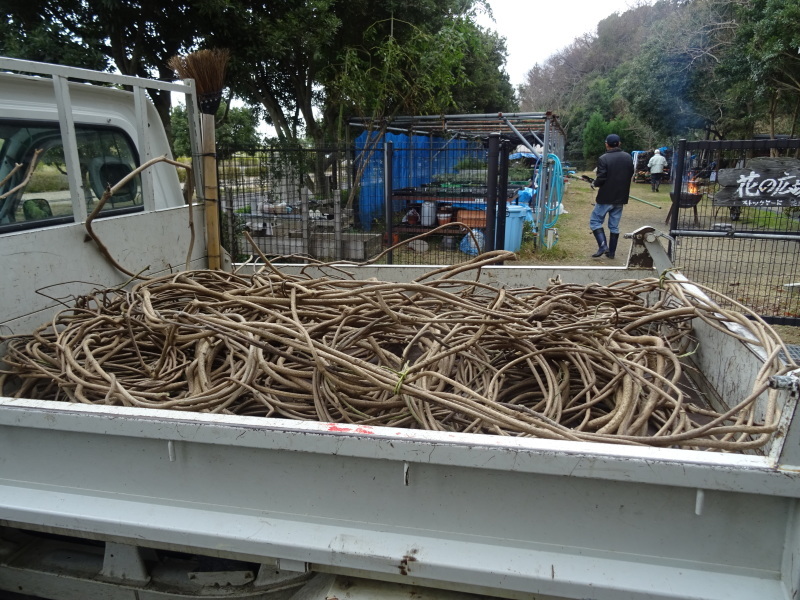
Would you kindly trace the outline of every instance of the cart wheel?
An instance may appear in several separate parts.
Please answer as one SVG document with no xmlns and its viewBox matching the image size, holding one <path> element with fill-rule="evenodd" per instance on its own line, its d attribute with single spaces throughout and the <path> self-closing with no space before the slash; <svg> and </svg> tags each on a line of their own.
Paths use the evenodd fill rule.
<svg viewBox="0 0 800 600">
<path fill-rule="evenodd" d="M 732 206 L 734 207 L 729 207 L 730 217 L 732 221 L 738 221 L 740 217 L 741 213 L 741 207 L 737 206 Z"/>
</svg>

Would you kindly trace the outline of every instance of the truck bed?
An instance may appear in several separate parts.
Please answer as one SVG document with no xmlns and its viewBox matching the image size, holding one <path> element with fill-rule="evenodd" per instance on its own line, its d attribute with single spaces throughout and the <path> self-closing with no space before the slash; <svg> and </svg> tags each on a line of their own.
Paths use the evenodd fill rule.
<svg viewBox="0 0 800 600">
<path fill-rule="evenodd" d="M 263 563 L 272 561 L 287 571 L 326 573 L 506 598 L 687 599 L 789 599 L 797 592 L 800 581 L 798 449 L 800 432 L 793 420 L 794 400 L 788 391 L 778 391 L 783 413 L 778 435 L 759 455 L 399 429 L 358 425 L 73 404 L 27 399 L 0 399 L 0 519 L 9 526 L 99 540 L 109 543 L 173 550 Z M 748 389 L 763 360 L 758 349 L 698 324 L 697 335 L 704 342 L 693 358 L 707 381 L 725 402 L 734 402 Z M 636 269 L 549 269 L 494 267 L 484 270 L 487 280 L 533 285 L 557 274 L 578 282 L 631 277 Z M 420 271 L 413 267 L 373 267 L 382 278 L 409 279 Z"/>
</svg>

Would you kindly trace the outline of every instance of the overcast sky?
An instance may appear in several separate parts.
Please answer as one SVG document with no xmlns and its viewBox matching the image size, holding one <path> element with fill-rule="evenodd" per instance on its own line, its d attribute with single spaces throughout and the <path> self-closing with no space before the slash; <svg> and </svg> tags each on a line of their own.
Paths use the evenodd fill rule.
<svg viewBox="0 0 800 600">
<path fill-rule="evenodd" d="M 542 62 L 552 54 L 570 44 L 574 39 L 587 32 L 595 32 L 598 23 L 611 14 L 624 12 L 637 3 L 633 0 L 488 0 L 493 12 L 494 23 L 483 14 L 478 20 L 481 25 L 497 31 L 502 36 L 506 38 L 508 57 L 506 68 L 514 87 L 523 83 L 525 75 L 536 64 Z"/>
</svg>

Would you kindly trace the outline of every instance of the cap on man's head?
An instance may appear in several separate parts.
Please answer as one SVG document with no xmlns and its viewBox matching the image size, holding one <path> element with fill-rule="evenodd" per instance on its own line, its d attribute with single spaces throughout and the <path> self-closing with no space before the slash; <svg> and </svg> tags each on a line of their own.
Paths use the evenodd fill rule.
<svg viewBox="0 0 800 600">
<path fill-rule="evenodd" d="M 657 156 L 658 155 L 660 154 L 660 150 L 659 149 L 655 149 L 654 152 Z"/>
<path fill-rule="evenodd" d="M 621 140 L 620 139 L 619 135 L 615 134 L 609 134 L 606 138 L 605 143 L 612 147 L 615 146 L 619 145 Z"/>
</svg>

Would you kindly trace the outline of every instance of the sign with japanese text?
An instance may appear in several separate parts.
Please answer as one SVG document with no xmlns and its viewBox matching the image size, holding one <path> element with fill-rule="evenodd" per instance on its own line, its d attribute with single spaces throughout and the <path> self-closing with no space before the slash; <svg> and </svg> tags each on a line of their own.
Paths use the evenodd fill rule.
<svg viewBox="0 0 800 600">
<path fill-rule="evenodd" d="M 758 158 L 751 160 L 747 168 L 729 169 L 720 169 L 718 173 L 719 188 L 714 195 L 713 204 L 719 206 L 760 206 L 767 207 L 800 206 L 800 160 L 788 158 Z"/>
</svg>

